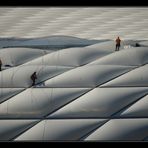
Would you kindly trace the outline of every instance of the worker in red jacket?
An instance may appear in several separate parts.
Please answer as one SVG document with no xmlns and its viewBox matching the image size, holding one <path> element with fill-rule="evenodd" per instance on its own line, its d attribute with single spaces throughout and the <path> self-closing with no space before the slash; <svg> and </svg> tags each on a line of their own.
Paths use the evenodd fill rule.
<svg viewBox="0 0 148 148">
<path fill-rule="evenodd" d="M 115 51 L 119 51 L 121 41 L 119 37 L 117 37 L 116 42 L 116 47 Z"/>
</svg>

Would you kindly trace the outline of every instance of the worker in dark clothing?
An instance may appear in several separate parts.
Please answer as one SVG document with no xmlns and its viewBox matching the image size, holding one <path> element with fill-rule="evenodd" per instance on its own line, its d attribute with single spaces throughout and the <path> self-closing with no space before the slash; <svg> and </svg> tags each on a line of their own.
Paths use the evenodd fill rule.
<svg viewBox="0 0 148 148">
<path fill-rule="evenodd" d="M 116 47 L 115 51 L 119 51 L 120 45 L 120 43 L 121 41 L 119 37 L 116 39 Z"/>
<path fill-rule="evenodd" d="M 33 87 L 35 85 L 35 81 L 37 78 L 36 72 L 35 72 L 31 75 L 31 79 L 33 83 L 32 84 Z"/>
<path fill-rule="evenodd" d="M 140 46 L 137 42 L 135 45 L 136 47 L 140 47 Z"/>
<path fill-rule="evenodd" d="M 2 70 L 1 66 L 2 68 L 2 62 L 0 58 L 0 71 Z"/>
</svg>

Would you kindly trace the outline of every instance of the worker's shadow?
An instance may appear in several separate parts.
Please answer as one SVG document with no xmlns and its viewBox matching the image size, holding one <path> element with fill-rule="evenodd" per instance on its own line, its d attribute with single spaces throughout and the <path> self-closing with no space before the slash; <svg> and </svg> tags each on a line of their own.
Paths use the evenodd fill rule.
<svg viewBox="0 0 148 148">
<path fill-rule="evenodd" d="M 36 84 L 34 87 L 45 87 L 45 82 L 41 82 L 43 83 Z"/>
</svg>

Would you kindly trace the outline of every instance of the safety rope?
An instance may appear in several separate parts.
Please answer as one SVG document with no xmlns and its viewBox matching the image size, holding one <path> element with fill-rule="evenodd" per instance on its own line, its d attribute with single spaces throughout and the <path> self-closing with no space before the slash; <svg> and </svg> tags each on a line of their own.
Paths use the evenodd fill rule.
<svg viewBox="0 0 148 148">
<path fill-rule="evenodd" d="M 43 53 L 41 60 L 41 65 L 38 65 L 36 72 L 37 72 L 37 77 L 38 77 L 40 72 L 43 72 L 44 66 L 44 56 L 46 53 L 44 50 Z M 36 103 L 36 98 L 33 94 L 34 87 L 33 89 L 34 86 L 30 88 L 31 98 L 32 107 L 33 107 L 33 103 L 37 104 Z M 36 84 L 35 83 L 35 85 L 36 85 Z"/>
<path fill-rule="evenodd" d="M 11 78 L 10 82 L 10 86 L 12 84 L 11 88 L 10 89 L 11 92 L 13 88 L 13 79 L 15 74 L 14 67 L 11 69 L 13 69 Z M 10 59 L 10 60 L 13 66 L 16 65 L 14 63 L 14 59 L 12 58 L 11 51 L 13 49 L 10 49 L 10 55 L 9 53 Z M 9 107 L 8 108 L 9 104 L 9 101 L 7 101 L 7 113 L 8 115 L 8 111 Z M 17 67 L 16 70 L 17 72 Z"/>
<path fill-rule="evenodd" d="M 45 133 L 45 129 L 46 123 L 48 121 L 44 120 L 44 124 L 43 133 L 42 140 L 44 140 Z"/>
<path fill-rule="evenodd" d="M 1 67 L 1 73 L 0 71 L 1 77 L 1 97 L 0 95 L 1 99 L 3 96 L 3 89 L 2 91 L 3 87 L 3 77 L 2 66 Z M 1 56 L 0 58 L 1 60 Z M 3 64 L 3 63 L 2 62 L 2 64 Z"/>
</svg>

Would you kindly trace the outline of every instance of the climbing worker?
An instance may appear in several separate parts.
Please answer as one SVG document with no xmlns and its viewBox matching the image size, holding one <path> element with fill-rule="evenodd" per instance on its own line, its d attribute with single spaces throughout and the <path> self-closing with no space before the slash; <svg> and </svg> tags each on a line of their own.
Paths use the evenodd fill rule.
<svg viewBox="0 0 148 148">
<path fill-rule="evenodd" d="M 1 68 L 2 66 L 2 60 L 0 58 L 0 71 L 3 69 Z"/>
<path fill-rule="evenodd" d="M 36 72 L 35 72 L 31 75 L 32 85 L 33 87 L 35 85 L 35 81 L 37 78 Z"/>
<path fill-rule="evenodd" d="M 116 42 L 116 47 L 115 51 L 119 51 L 120 45 L 121 40 L 119 39 L 121 38 L 117 37 Z"/>
<path fill-rule="evenodd" d="M 136 47 L 140 47 L 139 43 L 136 43 L 135 45 Z"/>
</svg>

